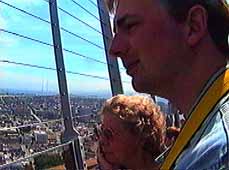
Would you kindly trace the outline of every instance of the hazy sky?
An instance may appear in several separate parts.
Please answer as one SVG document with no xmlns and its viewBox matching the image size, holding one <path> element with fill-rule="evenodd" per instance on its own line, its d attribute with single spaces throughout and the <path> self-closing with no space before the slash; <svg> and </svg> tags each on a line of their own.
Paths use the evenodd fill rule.
<svg viewBox="0 0 229 170">
<path fill-rule="evenodd" d="M 2 29 L 20 34 L 51 44 L 53 44 L 50 24 L 39 20 L 23 13 L 3 3 L 4 2 L 26 11 L 40 17 L 45 20 L 50 21 L 49 11 L 49 7 L 47 2 L 43 0 L 0 0 L 0 29 Z M 15 62 L 37 65 L 47 67 L 55 68 L 54 52 L 52 47 L 18 37 L 14 35 L 0 31 L 0 60 L 7 60 Z M 8 88 L 9 89 L 23 89 L 41 91 L 58 91 L 57 76 L 55 71 L 20 66 L 20 65 L 9 64 L 0 62 L 0 89 Z M 58 12 L 59 16 L 60 26 L 67 30 L 84 38 L 96 44 L 95 46 L 91 44 L 61 30 L 62 47 L 100 61 L 106 62 L 104 50 L 102 35 L 79 21 L 68 15 L 59 9 Z M 71 0 L 58 0 L 58 7 L 69 12 L 72 15 L 82 20 L 97 30 L 101 32 L 99 20 L 78 6 L 81 5 L 98 18 L 98 10 L 94 4 L 96 4 L 96 0 L 74 0 L 76 3 Z M 107 64 L 95 62 L 64 51 L 65 68 L 69 71 L 92 75 L 108 78 Z M 106 92 L 110 94 L 110 85 L 109 80 L 104 80 L 77 75 L 67 74 L 67 79 L 70 93 L 77 93 L 85 92 L 93 94 L 97 93 Z M 126 75 L 125 70 L 121 70 L 122 80 L 130 82 L 132 80 Z M 132 91 L 131 84 L 129 83 L 123 83 L 124 92 Z"/>
</svg>

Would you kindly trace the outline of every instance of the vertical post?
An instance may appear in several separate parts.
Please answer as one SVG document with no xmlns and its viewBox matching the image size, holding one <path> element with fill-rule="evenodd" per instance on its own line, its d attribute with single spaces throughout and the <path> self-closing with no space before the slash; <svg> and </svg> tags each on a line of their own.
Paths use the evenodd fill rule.
<svg viewBox="0 0 229 170">
<path fill-rule="evenodd" d="M 179 114 L 180 114 L 178 109 L 170 102 L 169 103 L 169 114 L 173 116 L 174 120 L 173 118 L 173 126 L 177 127 L 178 128 L 182 127 L 181 126 L 180 118 Z"/>
<path fill-rule="evenodd" d="M 155 95 L 151 95 L 152 100 L 153 98 L 154 103 L 156 103 L 157 105 L 156 96 Z"/>
<path fill-rule="evenodd" d="M 100 22 L 103 35 L 103 39 L 105 48 L 105 52 L 108 66 L 108 70 L 109 74 L 111 87 L 112 93 L 113 96 L 118 94 L 122 94 L 123 92 L 123 91 L 120 74 L 118 64 L 117 58 L 111 57 L 109 55 L 109 49 L 112 37 L 113 37 L 112 34 L 110 22 L 110 19 L 108 11 L 106 9 L 105 5 L 104 0 L 97 0 L 98 10 L 99 10 Z"/>
<path fill-rule="evenodd" d="M 73 164 L 74 169 L 78 169 L 80 170 L 84 169 L 84 165 L 80 148 L 80 143 L 79 139 L 78 134 L 74 128 L 73 126 L 71 109 L 70 108 L 68 92 L 67 85 L 65 67 L 64 63 L 62 47 L 61 40 L 59 23 L 58 16 L 57 5 L 56 0 L 50 0 L 49 3 L 50 15 L 53 40 L 55 57 L 57 73 L 59 89 L 59 91 L 61 102 L 61 107 L 63 115 L 64 121 L 64 125 L 65 129 L 63 134 L 62 137 L 62 142 L 66 142 L 72 140 L 76 141 L 73 143 L 72 148 L 72 153 L 74 153 L 75 154 L 67 155 L 66 158 L 70 158 L 68 163 Z"/>
<path fill-rule="evenodd" d="M 175 118 L 174 123 L 175 127 L 180 128 L 181 128 L 181 125 L 180 114 L 179 110 L 176 108 L 174 108 L 174 120 Z"/>
</svg>

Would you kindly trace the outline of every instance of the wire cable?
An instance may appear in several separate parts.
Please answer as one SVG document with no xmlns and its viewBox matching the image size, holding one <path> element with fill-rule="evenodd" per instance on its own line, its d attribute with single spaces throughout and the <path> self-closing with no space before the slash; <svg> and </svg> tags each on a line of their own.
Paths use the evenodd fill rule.
<svg viewBox="0 0 229 170">
<path fill-rule="evenodd" d="M 6 60 L 0 60 L 0 62 L 5 63 L 13 64 L 18 65 L 30 67 L 36 68 L 49 70 L 56 71 L 58 71 L 54 68 L 48 67 L 37 65 L 24 63 L 12 61 Z M 92 75 L 81 73 L 70 71 L 66 71 L 66 73 L 77 75 L 79 75 L 87 77 L 96 78 L 96 79 L 109 80 L 109 78 L 95 75 Z"/>
<path fill-rule="evenodd" d="M 51 44 L 43 41 L 32 38 L 24 35 L 9 31 L 4 29 L 0 29 L 0 31 L 15 35 L 16 36 L 30 40 L 35 41 L 33 42 L 37 42 L 41 44 L 46 45 L 53 47 L 55 46 Z M 91 59 L 94 61 L 96 61 L 104 64 L 104 62 L 88 57 L 86 57 L 83 55 L 79 55 L 79 53 L 74 52 L 70 50 L 64 49 L 64 51 L 71 52 L 69 53 L 75 54 L 79 56 L 81 56 L 88 59 L 90 58 Z M 98 47 L 103 49 L 105 49 L 99 46 Z M 82 38 L 83 39 L 86 41 L 87 41 L 86 39 Z M 95 44 L 94 44 L 94 45 L 98 46 Z M 70 33 L 69 30 L 68 32 Z M 65 31 L 67 31 L 66 29 Z M 73 34 L 72 32 L 71 34 Z M 75 36 L 77 36 L 76 34 Z"/>
<path fill-rule="evenodd" d="M 18 65 L 30 67 L 34 68 L 45 69 L 47 70 L 58 71 L 54 68 L 48 67 L 37 65 L 24 63 L 12 61 L 6 60 L 0 60 L 0 62 L 5 63 L 13 64 Z M 66 73 L 77 75 L 81 75 L 82 76 L 94 78 L 98 79 L 105 80 L 109 81 L 109 78 L 100 76 L 87 74 L 83 73 L 81 73 L 70 71 L 66 71 Z M 122 82 L 127 84 L 131 84 L 131 82 L 126 81 L 122 81 Z"/>
<path fill-rule="evenodd" d="M 11 34 L 19 37 L 33 41 L 41 44 L 53 47 L 53 45 L 49 43 L 39 40 L 33 38 L 20 34 L 13 32 L 0 28 L 0 33 L 2 31 L 3 32 Z"/>
<path fill-rule="evenodd" d="M 43 41 L 32 38 L 24 35 L 13 32 L 3 29 L 0 28 L 0 33 L 1 31 L 3 32 L 11 34 L 16 36 L 22 38 L 29 40 L 45 45 L 53 47 L 55 46 L 53 45 Z M 87 56 L 79 53 L 75 52 L 74 51 L 63 48 L 64 51 L 68 52 L 77 56 L 79 56 L 95 62 L 100 63 L 107 65 L 108 64 L 104 62 L 93 58 Z"/>
<path fill-rule="evenodd" d="M 49 24 L 53 24 L 51 22 L 33 14 L 26 11 L 22 9 L 16 7 L 1 0 L 0 1 L 0 2 L 10 7 L 20 11 L 20 12 L 24 12 L 23 13 L 33 17 L 41 21 L 45 22 Z M 62 27 L 61 28 L 62 30 L 66 32 L 91 44 L 94 45 L 99 48 L 104 50 L 104 48 L 84 38 Z M 58 8 L 67 14 L 73 17 L 79 21 L 83 23 L 97 32 L 108 38 L 110 38 L 99 31 L 85 22 L 74 16 L 65 10 L 61 8 Z M 1 29 L 3 30 L 0 31 L 2 31 L 13 34 L 20 37 L 29 39 L 41 43 L 47 45 L 52 45 L 47 43 L 25 36 L 9 31 Z M 77 55 L 88 59 L 92 59 L 92 60 L 100 63 L 107 64 L 107 63 L 99 61 L 100 60 L 93 59 L 84 55 L 68 50 L 65 49 L 65 51 L 67 51 L 73 53 Z M 44 1 L 48 2 L 46 0 Z"/>
<path fill-rule="evenodd" d="M 74 15 L 70 13 L 66 10 L 60 7 L 58 7 L 58 9 L 69 16 L 70 16 L 76 20 L 80 22 L 89 27 L 95 31 L 99 33 L 107 38 L 111 39 L 112 38 L 104 34 L 100 31 L 96 29 L 92 26 L 80 19 Z"/>
<path fill-rule="evenodd" d="M 99 76 L 86 74 L 83 73 L 79 73 L 70 71 L 66 71 L 67 73 L 79 75 L 87 77 L 95 78 L 98 79 L 105 80 L 109 81 L 109 78 Z"/>
<path fill-rule="evenodd" d="M 16 7 L 17 6 L 14 6 L 1 0 L 0 1 L 0 2 L 8 6 L 21 12 L 39 20 L 47 23 L 52 25 L 52 23 L 51 22 L 40 17 L 24 10 Z M 108 36 L 103 34 L 103 33 L 91 26 L 85 22 L 74 16 L 65 10 L 61 8 L 58 8 L 61 10 L 65 13 L 73 17 L 88 27 L 92 29 L 98 33 L 106 37 L 107 38 L 111 39 L 112 38 Z M 84 38 L 83 37 L 71 32 L 63 27 L 59 28 L 66 32 L 89 43 L 99 48 L 104 50 L 104 48 Z M 54 26 L 56 25 L 54 24 L 53 24 Z"/>
<path fill-rule="evenodd" d="M 25 63 L 17 62 L 6 60 L 0 60 L 0 62 L 5 63 L 7 63 L 12 64 L 25 66 L 30 67 L 36 68 L 49 70 L 56 71 L 56 69 L 54 68 L 42 66 L 30 64 Z"/>
<path fill-rule="evenodd" d="M 22 12 L 37 19 L 44 22 L 51 24 L 51 22 L 44 19 L 40 17 L 26 11 L 22 9 L 18 8 L 17 7 L 5 2 L 1 0 L 0 1 L 0 2 L 12 8 Z"/>
<path fill-rule="evenodd" d="M 61 31 L 62 29 L 63 31 L 68 33 L 80 39 L 86 41 L 84 42 L 88 42 L 88 43 L 97 47 L 100 49 L 105 50 L 104 48 L 98 45 L 97 44 L 90 41 L 86 39 L 81 36 L 80 36 L 77 34 L 73 33 L 70 31 L 69 31 L 66 29 L 62 27 L 60 27 Z"/>
<path fill-rule="evenodd" d="M 92 4 L 97 8 L 98 8 L 97 4 L 91 0 L 87 0 Z"/>
<path fill-rule="evenodd" d="M 74 0 L 71 0 L 71 1 L 85 11 L 92 16 L 105 25 L 108 25 L 106 23 L 93 14 L 81 5 Z"/>
<path fill-rule="evenodd" d="M 103 9 L 96 4 L 96 3 L 91 0 L 88 0 L 90 3 L 98 9 L 102 11 L 104 13 L 105 13 L 104 9 Z M 110 18 L 113 19 L 115 18 L 109 15 Z"/>
<path fill-rule="evenodd" d="M 63 148 L 68 145 L 72 143 L 74 141 L 71 141 L 64 143 L 60 145 L 47 149 L 43 151 L 32 154 L 24 158 L 21 158 L 15 161 L 9 163 L 3 164 L 5 165 L 0 165 L 0 169 L 1 169 L 9 167 L 13 165 L 24 161 L 38 156 L 44 154 L 48 152 L 50 152 Z"/>
<path fill-rule="evenodd" d="M 54 46 L 53 45 L 40 40 L 35 39 L 27 36 L 23 35 L 13 32 L 6 30 L 1 28 L 0 31 L 15 35 L 19 37 L 28 39 L 42 44 L 50 46 Z M 104 50 L 104 48 L 84 38 L 65 29 L 62 27 L 61 29 L 66 32 L 70 34 L 74 35 L 74 36 L 79 38 L 97 47 Z"/>
<path fill-rule="evenodd" d="M 93 58 L 85 56 L 85 55 L 75 52 L 74 51 L 63 48 L 63 51 L 65 51 L 74 55 L 80 56 L 89 60 L 99 63 L 107 65 L 107 63 Z"/>
<path fill-rule="evenodd" d="M 97 29 L 85 22 L 79 18 L 72 14 L 66 10 L 60 7 L 56 7 L 64 13 L 70 16 L 80 22 L 92 29 L 98 33 L 104 36 L 109 39 L 111 39 L 111 37 L 107 35 L 106 35 Z M 44 0 L 44 1 L 49 2 L 48 0 Z M 99 21 L 101 22 L 100 19 Z"/>
<path fill-rule="evenodd" d="M 40 17 L 26 11 L 22 9 L 18 8 L 17 7 L 7 3 L 1 0 L 0 1 L 0 2 L 10 7 L 20 11 L 39 20 L 45 22 L 49 24 L 53 24 L 51 22 Z M 80 22 L 89 27 L 98 33 L 107 37 L 107 38 L 111 38 L 107 36 L 103 34 L 103 33 L 96 29 L 92 26 L 78 18 L 79 17 L 74 16 L 65 10 L 59 7 L 59 9 L 66 13 L 68 13 L 68 15 L 70 15 L 76 19 Z"/>
</svg>

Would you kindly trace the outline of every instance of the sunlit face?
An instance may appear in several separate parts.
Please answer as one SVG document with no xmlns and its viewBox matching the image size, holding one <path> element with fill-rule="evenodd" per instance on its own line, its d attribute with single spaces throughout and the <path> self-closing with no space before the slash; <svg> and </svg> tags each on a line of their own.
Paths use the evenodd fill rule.
<svg viewBox="0 0 229 170">
<path fill-rule="evenodd" d="M 177 23 L 167 12 L 164 6 L 160 2 L 160 0 L 115 0 L 118 4 L 115 16 L 114 24 L 115 26 L 115 35 L 110 50 L 111 55 L 120 57 L 127 72 L 132 78 L 132 83 L 135 90 L 142 92 L 147 92 L 152 94 L 156 94 L 161 96 L 165 96 L 166 92 L 182 69 L 187 68 L 187 63 L 184 63 L 184 55 L 183 50 L 185 45 L 182 34 L 182 25 Z"/>
<path fill-rule="evenodd" d="M 139 141 L 137 136 L 133 135 L 130 131 L 123 127 L 123 122 L 116 117 L 112 115 L 108 114 L 105 114 L 103 118 L 103 123 L 101 128 L 102 128 L 103 135 L 101 135 L 100 140 L 102 149 L 105 155 L 105 157 L 109 162 L 120 165 L 126 165 L 127 161 L 128 160 L 133 156 L 137 154 L 138 143 Z"/>
</svg>

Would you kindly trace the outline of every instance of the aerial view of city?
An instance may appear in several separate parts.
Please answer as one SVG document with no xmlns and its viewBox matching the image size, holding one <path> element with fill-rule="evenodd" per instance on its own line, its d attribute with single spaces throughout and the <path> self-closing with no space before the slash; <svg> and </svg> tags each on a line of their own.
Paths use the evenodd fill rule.
<svg viewBox="0 0 229 170">
<path fill-rule="evenodd" d="M 0 62 L 0 169 L 7 170 L 41 170 L 48 169 L 52 170 L 75 169 L 80 168 L 66 168 L 78 161 L 70 160 L 68 154 L 76 149 L 82 152 L 81 155 L 84 169 L 95 169 L 97 164 L 95 153 L 96 153 L 96 137 L 93 132 L 96 126 L 100 121 L 100 117 L 98 113 L 102 106 L 104 100 L 111 96 L 110 84 L 106 58 L 104 52 L 104 46 L 98 10 L 98 6 L 95 0 L 77 2 L 73 0 L 58 2 L 58 13 L 61 21 L 61 31 L 63 43 L 66 77 L 68 84 L 68 92 L 69 99 L 66 104 L 71 108 L 68 112 L 71 116 L 67 121 L 62 107 L 59 89 L 67 81 L 63 79 L 61 85 L 58 81 L 57 70 L 62 70 L 62 68 L 57 68 L 56 63 L 60 62 L 55 59 L 55 48 L 59 45 L 55 45 L 53 40 L 58 36 L 52 35 L 52 26 L 57 25 L 50 22 L 59 22 L 51 20 L 51 13 L 56 12 L 50 10 L 53 3 L 48 0 L 4 0 L 0 2 L 1 11 L 0 18 L 0 54 L 1 52 Z M 71 122 L 70 128 L 73 127 L 74 134 L 66 135 L 70 138 L 65 138 L 66 126 L 66 122 Z M 74 143 L 78 138 L 81 143 L 76 147 Z M 15 24 L 23 25 L 20 29 Z M 70 30 L 75 27 L 78 31 Z"/>
<path fill-rule="evenodd" d="M 61 134 L 64 129 L 62 114 L 60 108 L 60 99 L 58 95 L 50 96 L 41 96 L 21 94 L 1 94 L 0 99 L 0 165 L 12 162 L 26 157 L 33 154 L 41 152 L 61 144 Z M 98 113 L 104 101 L 104 98 L 94 98 L 71 96 L 71 107 L 74 127 L 79 134 L 84 140 L 83 140 L 85 159 L 89 166 L 93 166 L 93 159 L 95 159 L 96 139 L 94 135 L 93 136 L 95 126 L 100 120 Z M 61 152 L 56 152 L 48 153 L 49 163 L 47 159 L 43 159 L 44 155 L 35 157 L 13 165 L 12 168 L 23 169 L 26 167 L 33 167 L 37 169 L 49 168 L 64 164 L 62 154 L 63 148 Z M 56 158 L 59 161 L 51 161 Z"/>
</svg>

